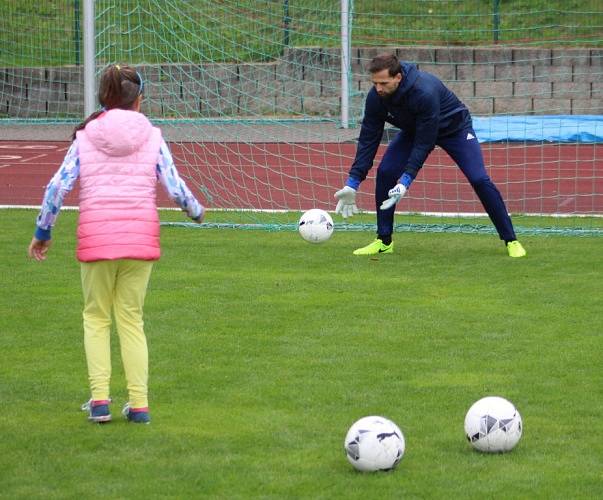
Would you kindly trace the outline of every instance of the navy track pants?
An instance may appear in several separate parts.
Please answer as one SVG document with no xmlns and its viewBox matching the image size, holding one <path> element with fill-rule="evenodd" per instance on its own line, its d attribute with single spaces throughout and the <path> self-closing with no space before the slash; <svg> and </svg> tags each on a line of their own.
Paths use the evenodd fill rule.
<svg viewBox="0 0 603 500">
<path fill-rule="evenodd" d="M 465 128 L 457 133 L 438 140 L 436 144 L 446 151 L 459 167 L 472 186 L 502 240 L 509 241 L 516 239 L 512 223 L 501 194 L 487 173 L 484 163 L 482 151 L 473 128 Z M 402 174 L 412 149 L 413 139 L 400 131 L 389 144 L 377 170 L 375 197 L 377 216 L 377 232 L 379 236 L 387 236 L 393 234 L 393 227 L 395 206 L 387 210 L 380 210 L 381 203 L 388 198 L 388 191 L 395 186 Z"/>
</svg>

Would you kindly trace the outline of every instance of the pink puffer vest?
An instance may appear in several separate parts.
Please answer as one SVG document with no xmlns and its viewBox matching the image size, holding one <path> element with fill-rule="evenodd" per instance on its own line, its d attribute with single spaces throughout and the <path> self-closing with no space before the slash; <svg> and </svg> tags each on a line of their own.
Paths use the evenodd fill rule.
<svg viewBox="0 0 603 500">
<path fill-rule="evenodd" d="M 77 132 L 80 164 L 80 183 L 77 258 L 83 262 L 122 259 L 155 260 L 160 258 L 159 223 L 156 202 L 156 187 L 157 183 L 156 168 L 161 142 L 161 131 L 153 127 L 147 118 L 139 112 L 112 109 L 91 122 L 82 130 Z"/>
</svg>

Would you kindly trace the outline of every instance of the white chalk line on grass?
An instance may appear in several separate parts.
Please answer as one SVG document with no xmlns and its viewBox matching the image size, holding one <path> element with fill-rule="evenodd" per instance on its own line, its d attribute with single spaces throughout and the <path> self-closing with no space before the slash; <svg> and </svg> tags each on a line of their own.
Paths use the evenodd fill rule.
<svg viewBox="0 0 603 500">
<path fill-rule="evenodd" d="M 447 218 L 464 218 L 487 217 L 486 213 L 469 212 L 465 213 L 449 212 L 396 212 L 396 215 L 405 216 L 423 216 Z M 538 213 L 514 213 L 513 216 L 543 217 L 562 218 L 603 218 L 603 214 L 594 214 Z M 229 212 L 274 213 L 294 213 L 303 212 L 304 210 L 266 209 L 246 209 L 224 208 L 205 208 L 212 212 Z M 0 205 L 0 209 L 40 209 L 41 205 Z M 181 208 L 167 207 L 158 207 L 158 210 L 177 211 L 181 211 Z M 62 206 L 60 210 L 79 210 L 78 206 Z M 375 214 L 375 211 L 363 211 L 364 214 Z"/>
</svg>

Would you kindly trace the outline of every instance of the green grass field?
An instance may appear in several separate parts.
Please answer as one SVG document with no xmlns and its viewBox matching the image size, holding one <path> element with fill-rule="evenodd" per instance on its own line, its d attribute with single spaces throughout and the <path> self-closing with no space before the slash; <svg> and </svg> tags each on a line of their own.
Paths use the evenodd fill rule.
<svg viewBox="0 0 603 500">
<path fill-rule="evenodd" d="M 59 218 L 49 259 L 41 264 L 25 258 L 37 214 L 31 210 L 2 210 L 0 329 L 0 384 L 2 453 L 0 457 L 0 497 L 7 498 L 349 498 L 601 498 L 603 494 L 603 404 L 602 239 L 596 238 L 526 236 L 527 259 L 508 259 L 501 243 L 492 235 L 399 233 L 395 254 L 375 260 L 351 256 L 351 250 L 373 238 L 369 232 L 336 232 L 326 245 L 308 245 L 294 232 L 162 228 L 163 257 L 155 266 L 147 298 L 145 326 L 150 348 L 150 401 L 153 421 L 149 427 L 127 424 L 117 416 L 126 396 L 117 339 L 114 343 L 113 423 L 101 426 L 89 424 L 78 406 L 89 397 L 82 337 L 79 268 L 74 256 L 75 212 L 63 212 Z M 350 424 L 369 413 L 393 418 L 405 434 L 408 449 L 397 471 L 365 475 L 354 471 L 343 454 L 343 439 Z M 474 453 L 462 434 L 465 412 L 474 401 L 486 395 L 500 395 L 514 402 L 523 416 L 524 434 L 517 448 L 504 456 Z M 161 216 L 174 221 L 179 216 L 171 211 Z"/>
<path fill-rule="evenodd" d="M 340 43 L 340 2 L 332 0 L 223 0 L 219 2 L 207 0 L 162 2 L 155 0 L 96 0 L 98 61 L 126 60 L 136 64 L 149 63 L 268 61 L 280 56 L 285 45 L 297 46 L 339 47 Z M 421 0 L 398 2 L 387 0 L 353 0 L 352 4 L 352 42 L 354 46 L 413 45 L 489 45 L 494 43 L 573 47 L 602 47 L 601 28 L 603 13 L 600 0 L 508 0 L 497 2 L 490 0 Z M 82 31 L 75 21 L 84 8 L 82 0 L 49 0 L 42 2 L 31 0 L 0 0 L 0 45 L 7 50 L 0 51 L 0 66 L 61 66 L 81 63 L 83 47 L 78 35 Z"/>
</svg>

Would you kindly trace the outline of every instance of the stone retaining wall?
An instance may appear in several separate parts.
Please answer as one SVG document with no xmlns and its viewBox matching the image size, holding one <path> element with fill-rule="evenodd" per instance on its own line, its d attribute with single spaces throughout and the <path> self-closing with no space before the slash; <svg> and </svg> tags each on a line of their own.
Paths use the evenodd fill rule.
<svg viewBox="0 0 603 500">
<path fill-rule="evenodd" d="M 401 59 L 417 63 L 419 68 L 439 76 L 469 107 L 474 115 L 511 114 L 603 114 L 603 49 L 581 49 L 424 47 L 372 48 L 352 49 L 351 86 L 351 116 L 358 119 L 362 113 L 364 98 L 371 84 L 365 68 L 370 59 L 383 50 L 395 51 Z M 253 64 L 178 64 L 138 66 L 146 81 L 144 111 L 154 118 L 241 117 L 274 116 L 312 116 L 337 117 L 340 112 L 340 54 L 338 49 L 298 48 L 287 50 L 281 59 L 274 62 Z M 0 118 L 81 118 L 83 113 L 83 78 L 81 66 L 55 68 L 0 68 Z"/>
</svg>

